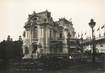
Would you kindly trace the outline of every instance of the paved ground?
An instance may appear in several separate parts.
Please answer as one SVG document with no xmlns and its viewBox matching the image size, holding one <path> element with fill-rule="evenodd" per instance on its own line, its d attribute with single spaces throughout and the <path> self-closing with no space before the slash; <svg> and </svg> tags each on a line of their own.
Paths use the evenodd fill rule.
<svg viewBox="0 0 105 73">
<path fill-rule="evenodd" d="M 83 65 L 78 65 L 72 66 L 66 69 L 64 69 L 52 71 L 44 72 L 47 73 L 104 73 L 104 68 L 103 68 L 101 64 L 101 66 L 99 65 L 100 66 L 96 65 L 98 66 L 94 65 L 94 66 L 87 64 Z M 41 73 L 45 73 L 43 72 L 38 72 Z M 93 69 L 93 67 L 94 67 L 94 68 Z"/>
<path fill-rule="evenodd" d="M 13 70 L 13 68 L 6 71 L 3 73 L 105 73 L 104 69 L 105 71 L 104 64 L 105 63 L 98 63 L 94 64 L 90 63 L 85 63 L 87 64 L 81 64 L 69 66 L 68 68 L 64 68 L 56 70 L 45 70 L 38 68 L 38 69 L 34 71 L 30 70 L 21 70 L 21 71 L 17 69 L 18 70 Z"/>
<path fill-rule="evenodd" d="M 57 64 L 58 65 L 62 66 L 64 64 L 65 65 L 66 64 L 65 61 L 62 65 L 62 63 L 56 64 L 55 62 L 55 65 L 51 65 L 55 68 L 53 70 L 51 66 L 49 63 L 50 66 L 46 67 L 45 68 L 46 63 L 45 65 L 41 65 L 39 61 L 38 61 L 35 63 L 31 62 L 27 64 L 28 63 L 24 62 L 13 64 L 13 63 L 9 65 L 7 65 L 6 69 L 5 69 L 1 71 L 0 72 L 1 73 L 105 73 L 105 62 L 98 62 L 93 64 L 92 62 L 80 62 L 82 63 L 78 62 L 73 63 L 73 61 L 71 64 L 70 62 L 68 67 L 65 67 L 64 66 L 58 69 L 56 69 Z M 67 62 L 67 65 L 66 66 L 69 64 Z"/>
</svg>

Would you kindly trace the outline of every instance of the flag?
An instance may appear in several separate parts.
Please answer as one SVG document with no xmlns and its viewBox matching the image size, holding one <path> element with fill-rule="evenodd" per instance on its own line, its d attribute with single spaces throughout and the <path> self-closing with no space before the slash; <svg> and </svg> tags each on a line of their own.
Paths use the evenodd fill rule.
<svg viewBox="0 0 105 73">
<path fill-rule="evenodd" d="M 105 33 L 104 31 L 104 35 L 105 37 Z"/>
<path fill-rule="evenodd" d="M 101 28 L 102 30 L 104 28 L 104 24 Z"/>
<path fill-rule="evenodd" d="M 99 31 L 101 29 L 99 28 L 96 30 Z"/>
<path fill-rule="evenodd" d="M 78 36 L 79 37 L 80 37 L 79 33 Z"/>
<path fill-rule="evenodd" d="M 83 37 L 83 34 L 81 34 L 81 37 Z"/>
</svg>

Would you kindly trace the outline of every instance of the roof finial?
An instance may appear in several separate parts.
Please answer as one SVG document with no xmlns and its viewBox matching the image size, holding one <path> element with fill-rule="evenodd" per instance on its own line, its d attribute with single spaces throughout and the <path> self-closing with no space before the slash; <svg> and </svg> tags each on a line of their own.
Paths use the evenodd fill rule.
<svg viewBox="0 0 105 73">
<path fill-rule="evenodd" d="M 70 18 L 69 21 L 72 22 L 72 18 Z"/>
</svg>

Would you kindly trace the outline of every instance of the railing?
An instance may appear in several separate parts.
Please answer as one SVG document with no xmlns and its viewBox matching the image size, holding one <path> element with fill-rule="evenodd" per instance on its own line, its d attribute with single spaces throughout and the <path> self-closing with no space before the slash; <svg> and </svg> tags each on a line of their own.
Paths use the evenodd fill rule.
<svg viewBox="0 0 105 73">
<path fill-rule="evenodd" d="M 102 37 L 96 37 L 96 40 L 103 39 L 105 38 L 105 36 L 100 36 Z"/>
</svg>

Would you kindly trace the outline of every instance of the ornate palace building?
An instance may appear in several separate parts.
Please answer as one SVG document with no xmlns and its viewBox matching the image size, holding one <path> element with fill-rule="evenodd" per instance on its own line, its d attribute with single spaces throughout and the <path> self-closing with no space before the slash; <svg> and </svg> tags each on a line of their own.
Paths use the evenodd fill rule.
<svg viewBox="0 0 105 73">
<path fill-rule="evenodd" d="M 53 21 L 53 17 L 52 19 L 51 14 L 50 12 L 46 10 L 47 11 L 44 11 L 39 13 L 33 12 L 30 16 L 29 14 L 28 19 L 26 23 L 25 24 L 24 28 L 25 28 L 24 34 L 24 38 L 23 41 L 24 39 L 23 43 L 24 42 L 23 46 L 24 58 L 35 58 L 42 55 L 46 55 L 50 54 L 51 56 L 51 54 L 56 55 L 54 54 L 58 55 L 57 54 L 61 55 L 64 54 L 68 54 L 68 43 L 67 39 L 73 39 L 75 37 L 75 33 L 72 22 L 67 20 L 68 19 L 62 18 L 58 20 L 60 21 Z"/>
</svg>

